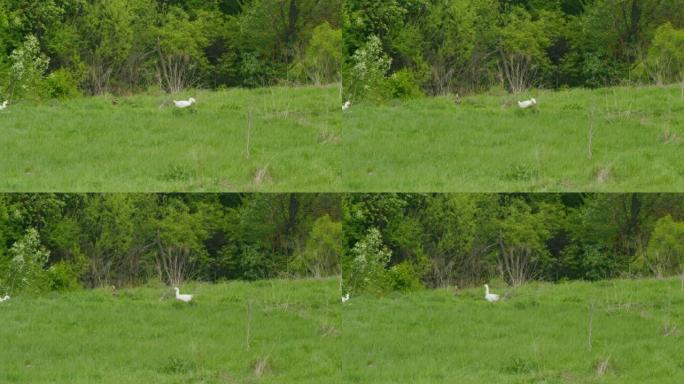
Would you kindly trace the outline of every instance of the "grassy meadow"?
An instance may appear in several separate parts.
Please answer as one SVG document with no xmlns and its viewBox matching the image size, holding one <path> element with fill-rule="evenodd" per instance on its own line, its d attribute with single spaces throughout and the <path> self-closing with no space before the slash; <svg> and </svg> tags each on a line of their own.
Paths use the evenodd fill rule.
<svg viewBox="0 0 684 384">
<path fill-rule="evenodd" d="M 105 289 L 59 294 L 55 293 L 44 297 L 15 297 L 0 306 L 0 383 L 255 383 L 336 383 L 340 380 L 338 343 L 340 334 L 339 280 L 328 280 L 237 282 L 218 284 L 189 284 L 183 287 L 182 292 L 195 294 L 195 304 L 180 303 L 173 298 L 173 290 L 163 286 L 119 290 L 117 297 Z"/>
<path fill-rule="evenodd" d="M 681 351 L 684 340 L 684 291 L 678 279 L 663 280 L 576 282 L 555 284 L 535 283 L 513 290 L 499 286 L 492 287 L 494 292 L 507 296 L 503 302 L 491 303 L 484 300 L 484 288 L 461 290 L 455 296 L 451 290 L 425 291 L 403 295 L 397 294 L 382 298 L 367 296 L 354 297 L 343 305 L 344 355 L 342 370 L 345 380 L 350 383 L 630 383 L 684 383 L 684 356 Z M 591 347 L 588 341 L 591 321 Z"/>
<path fill-rule="evenodd" d="M 348 154 L 343 165 L 345 190 L 421 192 L 432 192 L 595 191 L 599 192 L 640 191 L 684 191 L 684 94 L 679 86 L 666 87 L 581 89 L 554 91 L 538 90 L 516 97 L 500 92 L 462 98 L 458 105 L 452 97 L 425 98 L 376 106 L 371 104 L 357 104 L 343 114 L 343 142 Z M 515 101 L 535 97 L 539 103 L 537 110 L 520 110 Z"/>
<path fill-rule="evenodd" d="M 220 91 L 190 91 L 172 96 L 161 93 L 123 97 L 108 96 L 49 102 L 37 105 L 27 102 L 10 105 L 7 110 L 0 112 L 0 191 L 117 192 L 269 191 L 334 191 L 340 183 L 341 125 L 339 85 L 324 87 L 276 87 L 251 90 L 235 89 Z M 193 97 L 198 101 L 191 111 L 174 109 L 171 100 Z"/>
</svg>

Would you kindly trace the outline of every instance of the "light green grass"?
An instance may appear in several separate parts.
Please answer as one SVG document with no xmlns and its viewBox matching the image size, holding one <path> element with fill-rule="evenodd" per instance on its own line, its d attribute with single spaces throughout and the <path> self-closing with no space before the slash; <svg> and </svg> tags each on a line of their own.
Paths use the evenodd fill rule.
<svg viewBox="0 0 684 384">
<path fill-rule="evenodd" d="M 484 192 L 540 191 L 684 191 L 684 100 L 678 87 L 654 88 L 610 88 L 593 90 L 535 91 L 517 97 L 504 94 L 496 94 L 467 97 L 457 106 L 451 97 L 426 98 L 380 106 L 357 104 L 343 114 L 343 141 L 348 154 L 343 165 L 345 190 L 379 191 Z M 538 113 L 517 108 L 516 100 L 535 97 L 539 103 Z M 592 154 L 589 158 L 589 128 L 593 124 Z"/>
<path fill-rule="evenodd" d="M 113 297 L 108 289 L 51 295 L 40 298 L 16 297 L 0 305 L 0 383 L 9 383 L 298 383 L 340 383 L 339 328 L 341 308 L 339 301 L 339 283 L 337 279 L 300 281 L 267 281 L 251 283 L 189 284 L 183 287 L 183 293 L 195 293 L 195 306 L 175 301 L 172 290 L 161 287 L 120 290 L 118 297 Z M 249 348 L 247 344 L 248 306 L 251 301 L 251 314 Z M 258 363 L 263 362 L 261 375 L 256 372 Z"/>
<path fill-rule="evenodd" d="M 508 299 L 496 304 L 484 301 L 484 288 L 464 290 L 457 296 L 445 290 L 430 291 L 380 298 L 363 296 L 355 297 L 343 305 L 344 355 L 342 371 L 348 383 L 474 383 L 684 383 L 684 356 L 681 349 L 684 344 L 684 295 L 679 280 L 609 281 L 593 283 L 576 282 L 564 284 L 532 284 L 510 292 Z M 589 309 L 594 302 L 591 351 L 589 347 Z M 507 289 L 494 286 L 494 292 L 506 295 Z M 605 370 L 600 374 L 599 364 L 607 362 Z"/>
<path fill-rule="evenodd" d="M 341 118 L 338 86 L 294 88 L 280 87 L 250 90 L 236 89 L 214 92 L 194 91 L 172 96 L 164 94 L 120 97 L 114 105 L 112 97 L 94 97 L 35 105 L 25 102 L 12 105 L 0 114 L 0 191 L 115 192 L 268 191 L 330 191 L 340 187 L 340 150 Z M 197 99 L 196 113 L 176 110 L 169 104 L 173 98 L 186 99 L 192 95 Z M 249 154 L 247 144 L 250 110 L 251 122 Z"/>
</svg>

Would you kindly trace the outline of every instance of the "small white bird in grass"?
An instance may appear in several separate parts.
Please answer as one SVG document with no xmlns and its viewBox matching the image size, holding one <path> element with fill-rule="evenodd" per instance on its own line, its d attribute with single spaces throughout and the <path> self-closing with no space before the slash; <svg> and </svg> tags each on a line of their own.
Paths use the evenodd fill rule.
<svg viewBox="0 0 684 384">
<path fill-rule="evenodd" d="M 5 101 L 1 104 L 0 105 L 0 110 L 5 110 L 7 107 L 8 102 L 7 100 Z"/>
<path fill-rule="evenodd" d="M 485 295 L 485 299 L 490 302 L 496 302 L 500 300 L 500 296 L 496 294 L 490 293 L 489 288 L 490 287 L 486 284 L 484 285 L 486 290 Z"/>
<path fill-rule="evenodd" d="M 351 106 L 351 101 L 347 101 L 343 104 L 342 109 L 344 111 L 348 110 Z"/>
<path fill-rule="evenodd" d="M 175 107 L 180 108 L 186 108 L 191 106 L 196 103 L 196 100 L 192 97 L 188 99 L 190 100 L 183 100 L 179 101 L 173 100 Z"/>
<path fill-rule="evenodd" d="M 10 299 L 10 296 L 8 295 L 3 296 L 5 297 L 0 298 L 0 303 L 1 303 Z"/>
<path fill-rule="evenodd" d="M 176 299 L 187 303 L 188 302 L 192 301 L 193 297 L 193 295 L 185 294 L 180 294 L 179 288 L 178 287 L 174 287 L 176 294 Z"/>
<path fill-rule="evenodd" d="M 342 296 L 342 303 L 346 303 L 350 299 L 350 295 L 348 292 L 346 295 Z"/>
<path fill-rule="evenodd" d="M 536 99 L 532 98 L 530 100 L 520 101 L 518 101 L 518 106 L 522 109 L 526 109 L 537 105 L 537 103 Z"/>
</svg>

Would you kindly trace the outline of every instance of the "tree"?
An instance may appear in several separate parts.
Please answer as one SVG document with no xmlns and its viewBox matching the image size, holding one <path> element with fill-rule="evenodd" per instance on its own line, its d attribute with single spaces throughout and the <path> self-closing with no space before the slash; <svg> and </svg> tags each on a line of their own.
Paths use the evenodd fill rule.
<svg viewBox="0 0 684 384">
<path fill-rule="evenodd" d="M 550 239 L 551 235 L 550 229 L 545 221 L 545 216 L 543 211 L 534 212 L 530 206 L 519 199 L 515 199 L 511 204 L 506 207 L 504 218 L 500 222 L 499 244 L 500 250 L 499 259 L 501 272 L 505 280 L 514 286 L 519 286 L 535 276 L 538 272 L 537 268 L 549 254 L 545 242 Z"/>
<path fill-rule="evenodd" d="M 382 237 L 380 231 L 376 228 L 371 228 L 361 240 L 355 244 L 351 251 L 351 263 L 347 274 L 343 275 L 344 287 L 345 292 L 359 293 L 366 290 L 384 290 L 386 269 L 391 258 L 392 253 L 383 243 Z"/>
<path fill-rule="evenodd" d="M 206 59 L 201 55 L 208 42 L 200 20 L 191 21 L 186 12 L 179 8 L 173 6 L 166 16 L 161 27 L 157 31 L 158 35 L 156 45 L 156 49 L 158 57 L 157 65 L 159 81 L 163 88 L 172 93 L 178 92 L 189 86 L 197 83 L 197 70 L 200 65 L 204 64 Z"/>
<path fill-rule="evenodd" d="M 340 259 L 343 250 L 342 237 L 342 224 L 339 222 L 334 222 L 329 215 L 325 215 L 318 218 L 314 223 L 309 234 L 304 251 L 294 260 L 294 264 L 298 267 L 297 269 L 305 271 L 304 275 L 313 276 L 317 278 L 325 276 L 330 276 L 339 273 Z"/>
<path fill-rule="evenodd" d="M 50 252 L 43 247 L 37 230 L 29 227 L 24 236 L 13 244 L 9 251 L 9 260 L 0 264 L 0 290 L 7 292 L 17 293 L 24 291 L 39 292 L 44 291 L 48 283 L 46 277 L 46 269 Z"/>
<path fill-rule="evenodd" d="M 295 66 L 305 73 L 307 78 L 316 85 L 333 82 L 340 81 L 340 67 L 342 63 L 342 32 L 331 27 L 329 23 L 326 22 L 314 28 L 312 37 L 307 48 L 303 56 Z"/>
<path fill-rule="evenodd" d="M 680 81 L 684 81 L 684 29 L 674 29 L 669 22 L 657 28 L 646 58 L 641 67 L 648 75 L 650 79 L 654 81 L 659 85 Z"/>
<path fill-rule="evenodd" d="M 10 57 L 11 66 L 9 70 L 9 77 L 8 92 L 10 101 L 15 95 L 24 96 L 32 94 L 35 96 L 40 90 L 41 83 L 50 60 L 44 56 L 40 51 L 38 39 L 32 35 L 28 35 L 21 48 L 13 50 Z"/>
<path fill-rule="evenodd" d="M 651 272 L 658 278 L 684 273 L 684 222 L 676 222 L 669 214 L 658 220 L 651 236 L 645 256 L 645 262 Z"/>
</svg>

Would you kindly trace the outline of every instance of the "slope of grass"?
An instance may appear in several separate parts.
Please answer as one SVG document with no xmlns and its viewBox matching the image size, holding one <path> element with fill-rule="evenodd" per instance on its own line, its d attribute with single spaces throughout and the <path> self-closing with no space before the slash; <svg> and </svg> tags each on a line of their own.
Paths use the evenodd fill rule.
<svg viewBox="0 0 684 384">
<path fill-rule="evenodd" d="M 114 98 L 110 97 L 85 98 L 60 102 L 53 101 L 40 105 L 19 102 L 0 114 L 0 191 L 117 192 L 261 191 L 318 191 L 333 190 L 340 182 L 340 139 L 339 86 L 294 88 L 280 87 L 250 90 L 236 89 L 215 92 L 205 91 L 189 92 L 173 96 L 162 94 Z M 198 102 L 193 111 L 180 111 L 172 107 L 171 98 L 184 99 L 194 95 Z"/>
<path fill-rule="evenodd" d="M 494 292 L 508 295 L 506 300 L 495 304 L 484 301 L 484 289 L 463 290 L 456 296 L 446 290 L 430 291 L 380 298 L 358 296 L 343 304 L 342 321 L 344 331 L 343 348 L 345 352 L 342 368 L 343 375 L 349 383 L 628 383 L 684 383 L 684 335 L 684 293 L 678 280 L 663 280 L 625 281 L 619 280 L 593 283 L 533 284 L 512 291 L 494 286 Z M 589 345 L 589 313 L 593 305 L 591 349 Z"/>
<path fill-rule="evenodd" d="M 451 97 L 426 98 L 377 106 L 361 103 L 343 113 L 343 142 L 349 155 L 343 164 L 344 185 L 347 190 L 381 191 L 480 192 L 545 191 L 684 191 L 684 100 L 678 87 L 662 88 L 610 88 L 593 90 L 533 91 L 519 98 L 535 97 L 539 103 L 538 110 L 520 110 L 516 103 L 519 97 L 503 94 L 491 94 L 463 98 L 458 106 Z"/>
<path fill-rule="evenodd" d="M 107 289 L 52 295 L 40 298 L 15 297 L 0 306 L 0 383 L 305 383 L 340 382 L 338 349 L 340 312 L 338 279 L 303 281 L 268 281 L 251 283 L 189 284 L 182 289 L 195 294 L 196 305 L 175 302 L 172 289 L 162 287 L 121 290 L 116 298 Z"/>
</svg>

